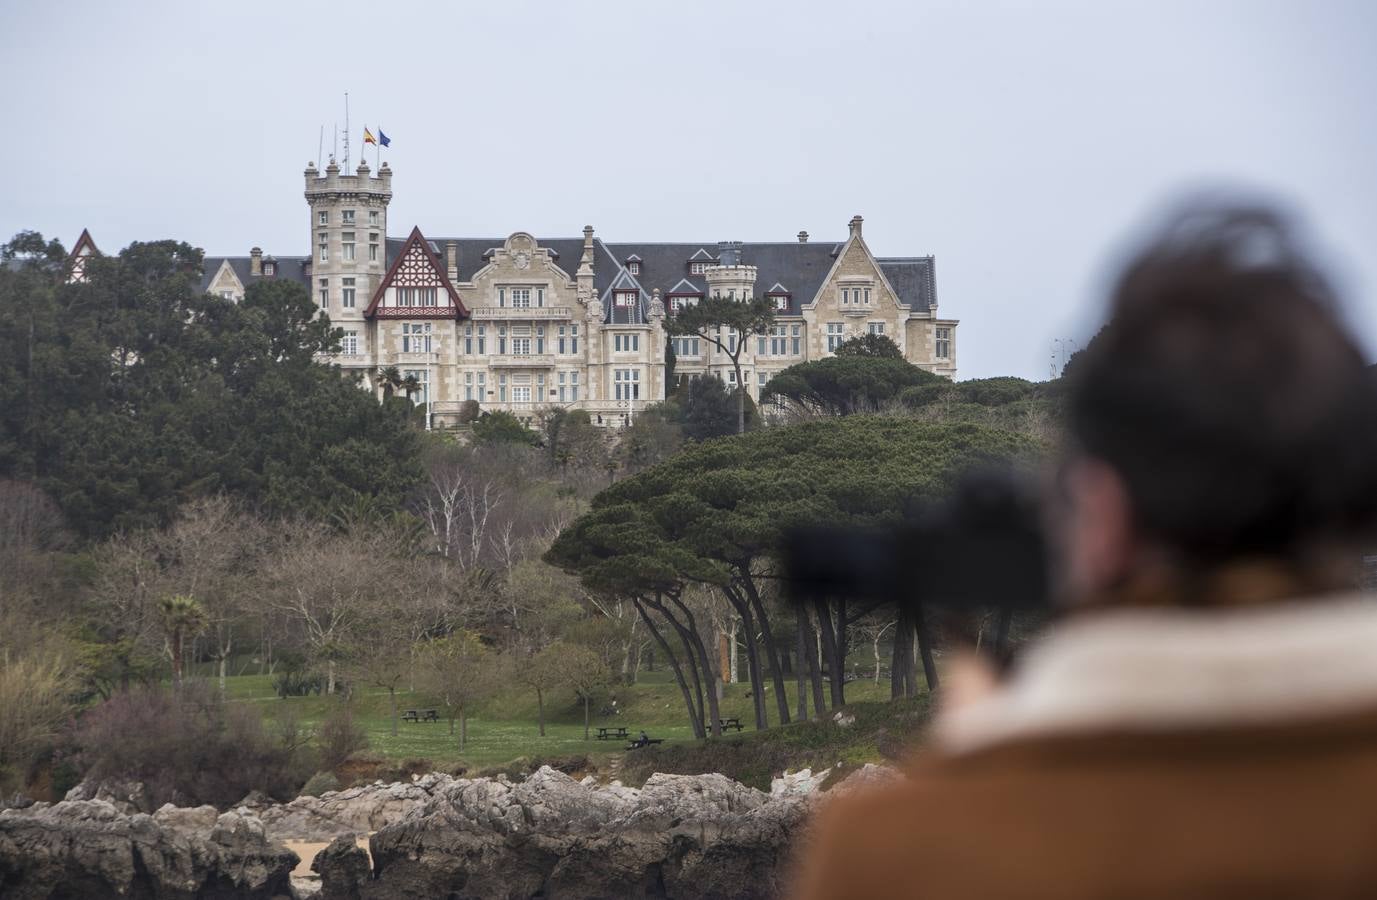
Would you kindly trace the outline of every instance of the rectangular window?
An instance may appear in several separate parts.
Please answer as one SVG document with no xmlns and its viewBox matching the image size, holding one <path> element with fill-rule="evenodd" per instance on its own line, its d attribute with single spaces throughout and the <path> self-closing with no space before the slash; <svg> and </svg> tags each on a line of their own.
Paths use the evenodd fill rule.
<svg viewBox="0 0 1377 900">
<path fill-rule="evenodd" d="M 948 327 L 939 327 L 935 329 L 935 356 L 939 359 L 948 359 L 951 355 L 951 329 Z"/>
<path fill-rule="evenodd" d="M 464 377 L 465 387 L 465 400 L 474 400 L 473 390 L 473 372 L 467 372 Z"/>
<path fill-rule="evenodd" d="M 358 351 L 358 338 L 357 331 L 347 330 L 343 334 L 341 345 L 341 352 L 345 355 L 357 355 Z"/>
<path fill-rule="evenodd" d="M 531 388 L 529 385 L 525 386 L 518 386 L 514 385 L 512 389 L 512 400 L 516 403 L 527 403 L 531 402 Z"/>
<path fill-rule="evenodd" d="M 704 274 L 708 264 L 704 262 L 694 262 L 690 264 L 690 274 L 699 275 Z"/>
<path fill-rule="evenodd" d="M 869 305 L 871 301 L 871 288 L 864 288 L 864 304 Z"/>
<path fill-rule="evenodd" d="M 777 356 L 783 356 L 787 354 L 787 333 L 788 327 L 784 325 L 778 325 L 773 327 L 770 340 L 771 348 L 771 354 Z"/>
<path fill-rule="evenodd" d="M 614 348 L 616 352 L 637 352 L 639 349 L 639 335 L 633 334 L 624 335 L 617 333 L 614 337 Z"/>
<path fill-rule="evenodd" d="M 872 335 L 878 335 L 883 336 L 885 333 L 885 322 L 868 322 L 869 333 Z"/>
<path fill-rule="evenodd" d="M 639 369 L 616 369 L 614 375 L 615 400 L 635 400 L 639 398 Z"/>
<path fill-rule="evenodd" d="M 324 262 L 328 261 L 329 256 L 328 251 L 328 233 L 322 231 L 318 236 L 319 261 Z"/>
<path fill-rule="evenodd" d="M 234 292 L 231 290 L 224 290 L 220 291 L 220 298 L 227 300 L 234 300 Z"/>
<path fill-rule="evenodd" d="M 471 356 L 473 352 L 473 325 L 465 325 L 464 338 L 464 353 Z"/>
<path fill-rule="evenodd" d="M 507 375 L 504 373 L 500 373 L 498 377 L 499 384 L 498 389 L 498 398 L 500 402 L 506 402 L 508 390 L 507 385 Z"/>
<path fill-rule="evenodd" d="M 507 352 L 507 330 L 505 326 L 498 326 L 497 332 L 498 336 L 497 347 L 497 355 L 505 355 Z"/>
<path fill-rule="evenodd" d="M 849 305 L 850 299 L 850 293 L 849 289 L 841 289 L 841 295 L 842 299 L 841 301 L 843 305 Z"/>
<path fill-rule="evenodd" d="M 558 398 L 561 403 L 567 402 L 567 373 L 562 371 L 557 373 L 558 393 Z"/>
<path fill-rule="evenodd" d="M 525 356 L 531 354 L 531 339 L 523 337 L 522 338 L 512 337 L 512 351 L 513 355 Z"/>
<path fill-rule="evenodd" d="M 760 334 L 757 338 L 757 355 L 762 356 L 766 354 L 767 350 L 767 338 Z"/>
<path fill-rule="evenodd" d="M 758 389 L 758 393 L 763 391 L 768 381 L 768 374 L 765 372 L 758 372 L 757 375 Z"/>
<path fill-rule="evenodd" d="M 536 306 L 543 309 L 544 306 L 545 293 L 543 288 L 536 288 Z"/>
<path fill-rule="evenodd" d="M 513 288 L 511 291 L 512 308 L 530 308 L 531 304 L 531 290 L 528 288 Z"/>
<path fill-rule="evenodd" d="M 477 343 L 478 345 L 477 352 L 481 355 L 486 353 L 486 326 L 480 325 L 477 328 Z M 480 374 L 480 381 L 482 377 Z"/>
<path fill-rule="evenodd" d="M 700 355 L 699 350 L 699 338 L 695 337 L 677 337 L 673 339 L 673 346 L 676 357 L 696 357 Z"/>
<path fill-rule="evenodd" d="M 351 261 L 355 259 L 355 232 L 342 232 L 342 258 L 347 261 Z"/>
<path fill-rule="evenodd" d="M 544 373 L 537 373 L 537 385 L 536 400 L 544 402 L 545 394 L 546 377 Z"/>
<path fill-rule="evenodd" d="M 397 305 L 407 307 L 436 307 L 438 302 L 438 289 L 433 287 L 427 288 L 417 288 L 405 287 L 396 289 Z"/>
<path fill-rule="evenodd" d="M 734 329 L 728 329 L 727 343 L 728 353 L 735 353 L 737 348 L 738 334 Z"/>
<path fill-rule="evenodd" d="M 328 225 L 329 217 L 328 211 L 323 210 L 318 212 L 318 223 L 320 226 L 324 226 Z"/>
<path fill-rule="evenodd" d="M 579 389 L 579 374 L 576 372 L 569 372 L 570 390 L 570 402 L 577 402 Z"/>
<path fill-rule="evenodd" d="M 843 323 L 837 322 L 827 323 L 827 329 L 826 333 L 827 339 L 827 352 L 834 352 L 840 345 L 843 341 Z"/>
<path fill-rule="evenodd" d="M 320 309 L 324 311 L 329 309 L 329 281 L 325 278 L 318 279 L 318 296 Z"/>
<path fill-rule="evenodd" d="M 347 309 L 356 308 L 356 294 L 355 279 L 351 277 L 342 278 L 342 307 Z"/>
<path fill-rule="evenodd" d="M 635 307 L 637 294 L 633 291 L 619 291 L 615 293 L 615 306 L 622 308 Z"/>
<path fill-rule="evenodd" d="M 432 346 L 432 327 L 430 323 L 403 323 L 402 353 L 414 353 L 431 352 Z"/>
<path fill-rule="evenodd" d="M 499 288 L 498 291 L 499 307 L 506 307 L 506 288 Z"/>
<path fill-rule="evenodd" d="M 565 354 L 567 345 L 566 340 L 566 326 L 560 325 L 562 326 L 558 326 L 557 339 L 557 352 L 560 354 Z"/>
<path fill-rule="evenodd" d="M 578 354 L 578 325 L 571 325 L 570 330 L 571 339 L 570 352 L 572 354 Z"/>
<path fill-rule="evenodd" d="M 375 225 L 379 224 L 379 211 L 375 210 L 369 210 L 368 217 L 368 225 Z"/>
<path fill-rule="evenodd" d="M 369 262 L 375 262 L 380 259 L 379 252 L 378 234 L 370 234 L 369 238 L 370 242 L 369 247 Z"/>
<path fill-rule="evenodd" d="M 640 274 L 640 266 L 639 262 L 632 262 L 628 263 L 628 270 L 629 274 L 636 276 Z"/>
<path fill-rule="evenodd" d="M 480 372 L 477 375 L 477 389 L 478 399 L 483 400 L 486 396 L 485 392 L 486 388 L 486 373 Z"/>
<path fill-rule="evenodd" d="M 545 326 L 536 326 L 536 346 L 535 350 L 536 354 L 541 355 L 545 353 Z"/>
<path fill-rule="evenodd" d="M 788 311 L 790 303 L 789 295 L 773 295 L 773 304 L 776 311 Z"/>
<path fill-rule="evenodd" d="M 351 209 L 342 210 L 342 224 L 351 225 L 355 223 L 355 210 Z"/>
<path fill-rule="evenodd" d="M 801 354 L 801 325 L 795 324 L 792 327 L 792 355 L 796 356 Z"/>
</svg>

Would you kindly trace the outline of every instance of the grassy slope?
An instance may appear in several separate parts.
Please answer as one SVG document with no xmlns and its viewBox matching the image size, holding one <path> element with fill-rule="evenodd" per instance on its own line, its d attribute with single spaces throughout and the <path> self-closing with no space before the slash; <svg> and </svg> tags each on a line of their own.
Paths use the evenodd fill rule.
<svg viewBox="0 0 1377 900">
<path fill-rule="evenodd" d="M 721 714 L 741 718 L 748 731 L 725 739 L 709 755 L 692 737 L 681 694 L 668 672 L 643 673 L 637 684 L 613 689 L 619 713 L 602 715 L 594 705 L 592 725 L 624 725 L 634 734 L 643 729 L 667 742 L 653 751 L 634 750 L 627 759 L 628 767 L 635 758 L 654 759 L 660 771 L 686 771 L 700 764 L 699 771 L 731 769 L 727 757 L 751 757 L 751 781 L 759 784 L 758 770 L 770 760 L 795 768 L 811 763 L 785 760 L 835 757 L 855 763 L 882 757 L 875 745 L 876 734 L 894 715 L 913 711 L 887 703 L 889 682 L 856 681 L 847 685 L 847 698 L 858 718 L 858 727 L 846 730 L 815 723 L 753 734 L 750 696 L 746 684 L 727 685 Z M 492 766 L 516 759 L 585 755 L 602 765 L 612 753 L 625 753 L 625 745 L 618 741 L 583 740 L 582 708 L 570 691 L 558 691 L 546 700 L 546 737 L 538 736 L 535 695 L 514 691 L 495 699 L 470 717 L 468 742 L 462 753 L 447 724 L 400 724 L 398 736 L 393 737 L 386 693 L 365 688 L 355 692 L 355 718 L 368 734 L 371 751 L 394 761 L 423 757 L 443 769 L 462 762 L 474 767 Z M 281 700 L 274 695 L 269 676 L 244 675 L 227 679 L 227 694 L 236 701 L 255 705 L 267 717 L 292 714 L 308 727 L 319 722 L 338 699 L 313 696 Z M 402 708 L 430 706 L 423 696 L 400 693 L 397 704 Z M 776 723 L 773 691 L 768 691 L 767 700 L 771 724 Z"/>
</svg>

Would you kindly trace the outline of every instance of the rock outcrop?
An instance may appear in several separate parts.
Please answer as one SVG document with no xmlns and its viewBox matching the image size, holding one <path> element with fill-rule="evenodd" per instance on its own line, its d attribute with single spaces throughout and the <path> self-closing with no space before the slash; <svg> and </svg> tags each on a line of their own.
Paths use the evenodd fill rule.
<svg viewBox="0 0 1377 900">
<path fill-rule="evenodd" d="M 219 812 L 213 807 L 181 808 L 166 806 L 154 813 L 124 813 L 107 800 L 66 800 L 53 805 L 38 803 L 27 808 L 0 811 L 0 895 L 10 900 L 36 900 L 63 897 L 131 897 L 170 900 L 186 898 L 269 898 L 290 896 L 289 875 L 298 857 L 268 838 L 260 821 L 243 811 Z"/>
<path fill-rule="evenodd" d="M 673 897 L 754 898 L 779 896 L 790 857 L 826 772 L 785 777 L 770 795 L 717 775 L 655 775 L 640 789 L 598 785 L 590 779 L 579 782 L 547 766 L 518 784 L 504 778 L 451 781 L 436 785 L 431 798 L 400 821 L 382 828 L 370 840 L 374 866 L 371 880 L 356 881 L 361 853 L 339 843 L 335 853 L 319 856 L 316 867 L 334 897 L 382 898 L 387 897 L 524 898 Z M 866 767 L 833 790 L 878 777 L 879 767 Z"/>
<path fill-rule="evenodd" d="M 436 791 L 454 782 L 452 776 L 436 773 L 413 778 L 410 782 L 386 783 L 380 781 L 367 785 L 324 793 L 320 797 L 302 796 L 284 804 L 252 802 L 255 798 L 245 798 L 241 805 L 252 810 L 261 820 L 269 835 L 279 840 L 329 841 L 336 837 L 370 833 L 400 820 L 429 801 Z"/>
</svg>

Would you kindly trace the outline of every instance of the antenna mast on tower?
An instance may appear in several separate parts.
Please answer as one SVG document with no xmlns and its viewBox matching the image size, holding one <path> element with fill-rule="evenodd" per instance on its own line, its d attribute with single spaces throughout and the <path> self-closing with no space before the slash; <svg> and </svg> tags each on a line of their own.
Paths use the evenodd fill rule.
<svg viewBox="0 0 1377 900">
<path fill-rule="evenodd" d="M 348 93 L 345 91 L 345 103 L 346 123 L 344 137 L 344 170 L 349 172 L 350 158 L 350 136 Z"/>
</svg>

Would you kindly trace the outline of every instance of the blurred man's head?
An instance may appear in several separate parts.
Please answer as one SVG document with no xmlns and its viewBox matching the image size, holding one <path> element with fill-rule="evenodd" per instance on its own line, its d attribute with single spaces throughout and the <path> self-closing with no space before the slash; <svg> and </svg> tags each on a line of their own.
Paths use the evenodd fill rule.
<svg viewBox="0 0 1377 900">
<path fill-rule="evenodd" d="M 1318 591 L 1338 587 L 1336 560 L 1352 560 L 1377 523 L 1377 413 L 1372 382 L 1360 352 L 1338 318 L 1332 290 L 1300 251 L 1282 218 L 1262 209 L 1213 209 L 1184 214 L 1128 266 L 1111 297 L 1108 324 L 1072 366 L 1069 408 L 1069 447 L 1061 478 L 1063 512 L 1059 527 L 1065 587 L 1073 601 L 1103 597 L 1146 577 L 1186 584 L 1223 569 L 1261 561 L 1286 569 L 1296 581 Z M 1185 592 L 1180 602 L 1212 602 Z"/>
</svg>

